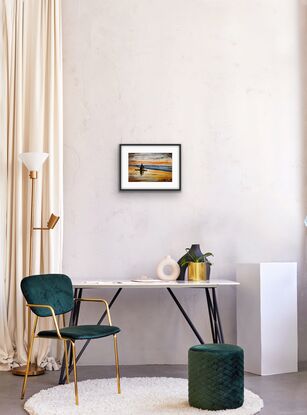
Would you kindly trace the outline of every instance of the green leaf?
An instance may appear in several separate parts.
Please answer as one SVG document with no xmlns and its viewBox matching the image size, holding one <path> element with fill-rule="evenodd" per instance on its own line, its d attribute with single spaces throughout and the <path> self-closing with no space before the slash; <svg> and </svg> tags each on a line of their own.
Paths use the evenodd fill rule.
<svg viewBox="0 0 307 415">
<path fill-rule="evenodd" d="M 203 261 L 211 266 L 212 264 L 207 258 L 207 257 L 214 256 L 213 253 L 209 252 L 206 253 L 199 256 L 199 257 L 194 254 L 195 253 L 190 252 L 190 248 L 186 248 L 186 253 L 184 257 L 179 261 L 179 265 L 182 266 L 184 266 L 192 262 L 198 263 Z"/>
</svg>

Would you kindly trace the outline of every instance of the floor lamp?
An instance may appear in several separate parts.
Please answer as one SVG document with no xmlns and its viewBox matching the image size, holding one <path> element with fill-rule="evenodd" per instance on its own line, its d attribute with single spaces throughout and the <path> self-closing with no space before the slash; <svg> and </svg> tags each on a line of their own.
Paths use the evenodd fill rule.
<svg viewBox="0 0 307 415">
<path fill-rule="evenodd" d="M 32 274 L 33 231 L 41 231 L 50 230 L 54 228 L 59 219 L 60 218 L 52 213 L 46 227 L 34 227 L 34 211 L 35 189 L 35 180 L 37 179 L 38 173 L 48 156 L 48 153 L 32 152 L 27 152 L 19 155 L 19 157 L 25 165 L 29 172 L 29 176 L 31 180 L 31 196 L 30 219 L 29 246 L 29 262 L 28 275 Z M 40 367 L 35 364 L 31 364 L 30 369 L 28 375 L 32 376 L 39 375 L 44 373 L 45 369 Z M 12 374 L 24 376 L 26 369 L 26 365 L 14 368 L 12 370 Z M 31 328 L 31 311 L 28 307 L 28 345 L 30 344 Z"/>
</svg>

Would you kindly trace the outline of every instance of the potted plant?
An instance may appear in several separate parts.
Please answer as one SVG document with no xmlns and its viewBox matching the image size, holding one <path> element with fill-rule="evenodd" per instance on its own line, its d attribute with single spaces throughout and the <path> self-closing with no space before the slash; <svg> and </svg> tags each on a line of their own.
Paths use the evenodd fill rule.
<svg viewBox="0 0 307 415">
<path fill-rule="evenodd" d="M 190 248 L 186 248 L 186 253 L 178 262 L 180 266 L 185 271 L 186 267 L 188 267 L 188 281 L 201 281 L 209 279 L 210 273 L 210 266 L 213 264 L 209 261 L 208 257 L 213 256 L 213 254 L 209 252 L 203 254 L 200 250 L 195 248 L 195 244 Z"/>
</svg>

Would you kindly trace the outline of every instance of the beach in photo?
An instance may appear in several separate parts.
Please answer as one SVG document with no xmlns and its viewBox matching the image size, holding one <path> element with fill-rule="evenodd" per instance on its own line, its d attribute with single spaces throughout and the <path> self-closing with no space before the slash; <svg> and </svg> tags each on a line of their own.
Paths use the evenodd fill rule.
<svg viewBox="0 0 307 415">
<path fill-rule="evenodd" d="M 172 153 L 152 153 L 129 153 L 128 158 L 129 158 L 128 169 L 129 169 L 128 176 L 128 182 L 172 182 Z"/>
</svg>

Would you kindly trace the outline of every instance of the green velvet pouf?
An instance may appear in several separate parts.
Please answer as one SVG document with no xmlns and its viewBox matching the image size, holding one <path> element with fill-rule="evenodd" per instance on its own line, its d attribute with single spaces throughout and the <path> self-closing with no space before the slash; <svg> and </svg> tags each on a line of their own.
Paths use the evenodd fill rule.
<svg viewBox="0 0 307 415">
<path fill-rule="evenodd" d="M 234 345 L 224 344 L 208 344 L 204 345 L 199 345 L 191 347 L 189 351 L 189 366 L 188 370 L 189 374 L 189 404 L 193 407 L 210 410 L 219 410 L 234 409 L 243 405 L 244 399 L 244 354 L 242 348 Z"/>
</svg>

